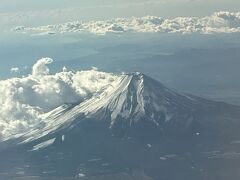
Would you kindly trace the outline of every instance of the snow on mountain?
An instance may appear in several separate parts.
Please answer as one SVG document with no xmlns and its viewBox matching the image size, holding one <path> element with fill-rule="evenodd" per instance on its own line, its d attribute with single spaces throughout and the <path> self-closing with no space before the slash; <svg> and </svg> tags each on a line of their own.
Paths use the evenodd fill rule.
<svg viewBox="0 0 240 180">
<path fill-rule="evenodd" d="M 175 105 L 171 104 L 177 94 L 166 88 L 158 82 L 140 73 L 121 74 L 115 75 L 110 73 L 100 72 L 95 69 L 88 71 L 82 71 L 72 72 L 65 69 L 61 72 L 52 75 L 47 65 L 54 61 L 49 58 L 43 58 L 38 61 L 33 66 L 32 74 L 26 77 L 8 79 L 0 82 L 1 86 L 0 91 L 2 95 L 0 99 L 3 105 L 0 112 L 0 137 L 3 140 L 24 136 L 24 142 L 30 141 L 44 136 L 64 126 L 68 126 L 81 115 L 87 118 L 104 119 L 111 119 L 109 127 L 113 127 L 119 119 L 124 119 L 129 121 L 129 126 L 142 118 L 144 118 L 160 127 L 160 122 L 169 121 L 174 115 L 174 109 Z"/>
<path fill-rule="evenodd" d="M 63 23 L 63 24 L 41 26 L 37 27 L 31 27 L 19 26 L 12 29 L 13 31 L 20 32 L 28 32 L 35 35 L 50 35 L 58 33 L 82 32 L 86 32 L 100 35 L 104 35 L 108 33 L 113 33 L 138 32 L 148 32 L 155 33 L 153 32 L 170 33 L 200 33 L 204 34 L 217 33 L 231 33 L 240 32 L 240 12 L 227 12 L 221 11 L 205 17 L 179 17 L 172 19 L 166 19 L 161 17 L 149 16 L 137 18 L 138 17 L 133 17 L 128 19 L 124 18 L 118 18 L 110 20 L 104 21 L 97 21 L 83 22 L 79 21 Z"/>
<path fill-rule="evenodd" d="M 198 101 L 192 97 L 179 94 L 165 87 L 160 83 L 141 73 L 135 72 L 137 73 L 124 74 L 122 75 L 106 88 L 102 93 L 96 94 L 80 103 L 74 104 L 65 104 L 49 112 L 42 115 L 42 122 L 46 125 L 43 127 L 34 129 L 23 136 L 23 143 L 36 140 L 49 134 L 65 128 L 71 128 L 72 123 L 76 121 L 81 122 L 82 119 L 94 119 L 98 121 L 103 121 L 103 124 L 107 123 L 108 128 L 115 128 L 120 121 L 124 122 L 129 128 L 140 121 L 148 122 L 160 128 L 164 124 L 176 119 L 177 117 L 186 116 L 181 122 L 184 126 L 188 126 L 192 119 L 191 115 L 188 113 L 191 109 Z M 187 114 L 178 114 L 182 112 Z"/>
<path fill-rule="evenodd" d="M 236 143 L 239 139 L 239 127 L 240 107 L 219 102 L 210 101 L 195 96 L 178 93 L 166 87 L 159 82 L 139 72 L 116 75 L 95 70 L 76 72 L 68 72 L 65 67 L 63 72 L 51 75 L 47 65 L 53 61 L 49 58 L 45 58 L 38 61 L 33 67 L 33 73 L 27 77 L 11 79 L 0 82 L 0 89 L 3 95 L 0 100 L 10 107 L 7 112 L 4 105 L 0 112 L 1 132 L 4 142 L 0 142 L 0 173 L 4 179 L 16 177 L 63 177 L 95 176 L 138 169 L 147 170 L 148 174 L 157 179 L 167 170 L 167 175 L 172 175 L 172 170 L 181 174 L 168 179 L 183 177 L 180 179 L 194 179 L 188 168 L 195 167 L 202 169 L 220 158 L 224 160 L 239 157 L 237 153 L 238 147 Z M 235 158 L 230 169 L 236 166 Z M 213 172 L 211 170 L 204 169 L 208 174 Z M 46 101 L 52 98 L 56 101 L 50 102 Z M 31 93 L 31 99 L 26 99 Z M 213 163 L 223 164 L 218 161 Z M 225 168 L 221 165 L 220 169 Z M 188 163 L 191 158 L 191 164 Z"/>
<path fill-rule="evenodd" d="M 53 61 L 49 57 L 38 61 L 33 67 L 33 73 L 27 77 L 10 79 L 0 82 L 0 92 L 4 95 L 0 97 L 0 101 L 4 104 L 0 112 L 0 124 L 2 140 L 21 137 L 21 143 L 30 142 L 60 131 L 73 128 L 77 124 L 86 121 L 94 121 L 99 122 L 109 129 L 113 130 L 117 129 L 123 133 L 138 126 L 144 127 L 149 126 L 158 131 L 184 131 L 194 124 L 200 124 L 205 125 L 217 123 L 219 128 L 216 128 L 218 132 L 222 127 L 227 125 L 238 124 L 236 119 L 239 115 L 239 111 L 238 107 L 233 106 L 206 100 L 195 96 L 178 93 L 166 87 L 159 82 L 139 72 L 114 75 L 115 74 L 101 72 L 94 69 L 89 71 L 69 72 L 65 70 L 54 75 L 51 75 L 47 65 Z M 199 127 L 192 134 L 200 135 Z"/>
</svg>

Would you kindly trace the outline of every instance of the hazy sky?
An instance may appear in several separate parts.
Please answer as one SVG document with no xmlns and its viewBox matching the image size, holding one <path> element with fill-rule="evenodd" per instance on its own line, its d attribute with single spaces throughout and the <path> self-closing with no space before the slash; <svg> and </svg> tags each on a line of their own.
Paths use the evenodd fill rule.
<svg viewBox="0 0 240 180">
<path fill-rule="evenodd" d="M 180 16 L 207 16 L 219 11 L 226 11 L 235 12 L 240 10 L 240 0 L 0 0 L 0 31 L 14 27 L 23 25 L 28 26 L 34 26 L 52 24 L 62 23 L 70 21 L 81 20 L 85 21 L 94 20 L 104 20 L 114 18 L 126 18 L 134 16 L 136 17 L 140 17 L 148 15 L 164 17 L 165 18 L 172 18 Z"/>
<path fill-rule="evenodd" d="M 1 0 L 0 5 L 0 13 L 4 13 L 24 11 L 31 11 L 49 9 L 61 9 L 75 7 L 87 8 L 85 7 L 98 8 L 93 11 L 89 11 L 88 14 L 84 14 L 84 18 L 88 18 L 87 15 L 91 18 L 99 16 L 107 16 L 111 17 L 122 16 L 139 15 L 139 16 L 148 14 L 162 16 L 169 16 L 167 17 L 186 15 L 192 16 L 193 15 L 205 15 L 219 10 L 238 11 L 240 8 L 240 0 L 130 0 L 78 0 Z"/>
</svg>

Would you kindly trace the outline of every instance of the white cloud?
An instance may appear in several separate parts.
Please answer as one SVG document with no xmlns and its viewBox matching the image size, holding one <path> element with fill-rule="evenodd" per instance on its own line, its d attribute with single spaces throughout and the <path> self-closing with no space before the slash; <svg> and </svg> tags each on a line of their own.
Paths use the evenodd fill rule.
<svg viewBox="0 0 240 180">
<path fill-rule="evenodd" d="M 42 120 L 42 116 L 46 113 L 63 104 L 68 103 L 80 103 L 85 99 L 102 92 L 105 89 L 113 87 L 108 84 L 114 85 L 115 80 L 119 78 L 119 76 L 98 71 L 94 67 L 93 70 L 72 72 L 64 68 L 64 71 L 55 74 L 51 74 L 47 65 L 53 62 L 53 60 L 49 58 L 42 58 L 33 65 L 32 74 L 22 78 L 13 78 L 1 81 L 0 82 L 0 105 L 1 103 L 0 112 L 0 139 L 11 138 L 13 135 L 25 132 L 34 127 L 43 127 L 44 123 Z"/>
<path fill-rule="evenodd" d="M 13 73 L 19 73 L 20 69 L 18 67 L 14 67 L 10 69 L 10 72 Z"/>
<path fill-rule="evenodd" d="M 39 60 L 38 60 L 36 64 L 33 65 L 32 70 L 32 75 L 35 76 L 41 76 L 48 75 L 49 73 L 49 69 L 47 65 L 52 63 L 54 61 L 50 58 L 43 58 Z"/>
<path fill-rule="evenodd" d="M 150 16 L 143 17 L 139 18 L 133 17 L 128 19 L 124 18 L 120 18 L 104 21 L 98 21 L 82 22 L 78 21 L 65 23 L 56 25 L 51 25 L 35 27 L 22 27 L 22 26 L 14 28 L 13 31 L 22 32 L 28 32 L 34 34 L 52 34 L 59 33 L 82 32 L 86 32 L 101 35 L 108 33 L 114 33 L 137 32 L 144 32 L 175 33 L 200 33 L 204 34 L 215 33 L 227 33 L 240 32 L 240 12 L 233 13 L 229 12 L 217 12 L 212 15 L 204 17 L 179 17 L 172 19 L 165 19 L 160 17 Z"/>
</svg>

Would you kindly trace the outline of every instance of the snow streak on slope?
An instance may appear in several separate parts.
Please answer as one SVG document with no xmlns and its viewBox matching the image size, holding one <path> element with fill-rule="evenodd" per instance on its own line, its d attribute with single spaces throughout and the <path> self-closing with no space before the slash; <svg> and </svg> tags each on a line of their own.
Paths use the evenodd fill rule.
<svg viewBox="0 0 240 180">
<path fill-rule="evenodd" d="M 0 110 L 0 139 L 10 138 L 18 134 L 24 133 L 34 128 L 41 128 L 46 126 L 50 122 L 43 121 L 43 116 L 50 111 L 64 104 L 69 104 L 80 103 L 85 100 L 98 95 L 103 93 L 101 92 L 107 92 L 114 88 L 118 80 L 122 76 L 118 75 L 114 75 L 110 73 L 100 72 L 94 69 L 93 70 L 72 72 L 65 69 L 61 72 L 54 74 L 50 74 L 50 69 L 46 66 L 54 61 L 49 58 L 42 58 L 32 67 L 32 73 L 26 77 L 9 79 L 0 81 L 0 101 L 1 105 Z"/>
<path fill-rule="evenodd" d="M 134 17 L 127 19 L 123 18 L 119 18 L 105 21 L 98 21 L 82 22 L 78 21 L 65 23 L 56 25 L 51 25 L 35 27 L 31 27 L 19 26 L 12 29 L 13 31 L 24 32 L 28 32 L 33 34 L 44 35 L 51 35 L 56 33 L 77 32 L 87 32 L 100 35 L 103 35 L 107 33 L 114 33 L 137 32 L 150 32 L 173 33 L 201 33 L 205 34 L 214 33 L 229 33 L 240 32 L 240 12 L 232 13 L 234 12 L 216 12 L 210 16 L 202 17 L 179 17 L 172 19 L 166 19 L 161 17 L 149 16 L 138 18 Z"/>
</svg>

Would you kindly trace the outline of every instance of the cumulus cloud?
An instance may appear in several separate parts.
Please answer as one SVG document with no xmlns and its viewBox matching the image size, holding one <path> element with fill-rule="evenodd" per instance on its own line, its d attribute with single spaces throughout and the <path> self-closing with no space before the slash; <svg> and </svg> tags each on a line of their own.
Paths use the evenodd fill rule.
<svg viewBox="0 0 240 180">
<path fill-rule="evenodd" d="M 1 103 L 0 112 L 0 140 L 13 137 L 13 135 L 24 133 L 34 127 L 43 127 L 45 123 L 42 118 L 44 114 L 66 103 L 80 103 L 84 100 L 100 93 L 105 89 L 112 88 L 109 84 L 114 85 L 115 80 L 119 78 L 119 76 L 108 73 L 97 71 L 96 67 L 87 71 L 76 71 L 78 72 L 68 71 L 65 67 L 62 71 L 55 74 L 51 74 L 48 65 L 54 61 L 49 58 L 42 58 L 33 65 L 32 70 L 32 74 L 22 78 L 13 78 L 0 81 L 0 105 Z"/>
<path fill-rule="evenodd" d="M 54 61 L 50 58 L 43 58 L 39 60 L 38 60 L 36 64 L 33 65 L 32 70 L 32 75 L 35 76 L 41 76 L 48 75 L 49 73 L 49 69 L 47 65 L 52 63 Z"/>
<path fill-rule="evenodd" d="M 110 20 L 102 21 L 98 21 L 82 22 L 78 21 L 65 23 L 56 25 L 51 25 L 35 27 L 26 27 L 20 26 L 13 29 L 13 31 L 22 32 L 28 32 L 34 34 L 38 34 L 42 35 L 59 33 L 82 32 L 95 33 L 93 34 L 103 35 L 107 33 L 115 33 L 138 32 L 148 32 L 171 33 L 200 33 L 204 34 L 215 33 L 227 33 L 240 32 L 240 12 L 233 13 L 229 12 L 216 12 L 210 16 L 202 17 L 179 17 L 172 19 L 167 19 L 160 17 L 148 16 L 139 18 L 133 17 L 128 19 L 124 18 L 119 18 Z"/>
</svg>

